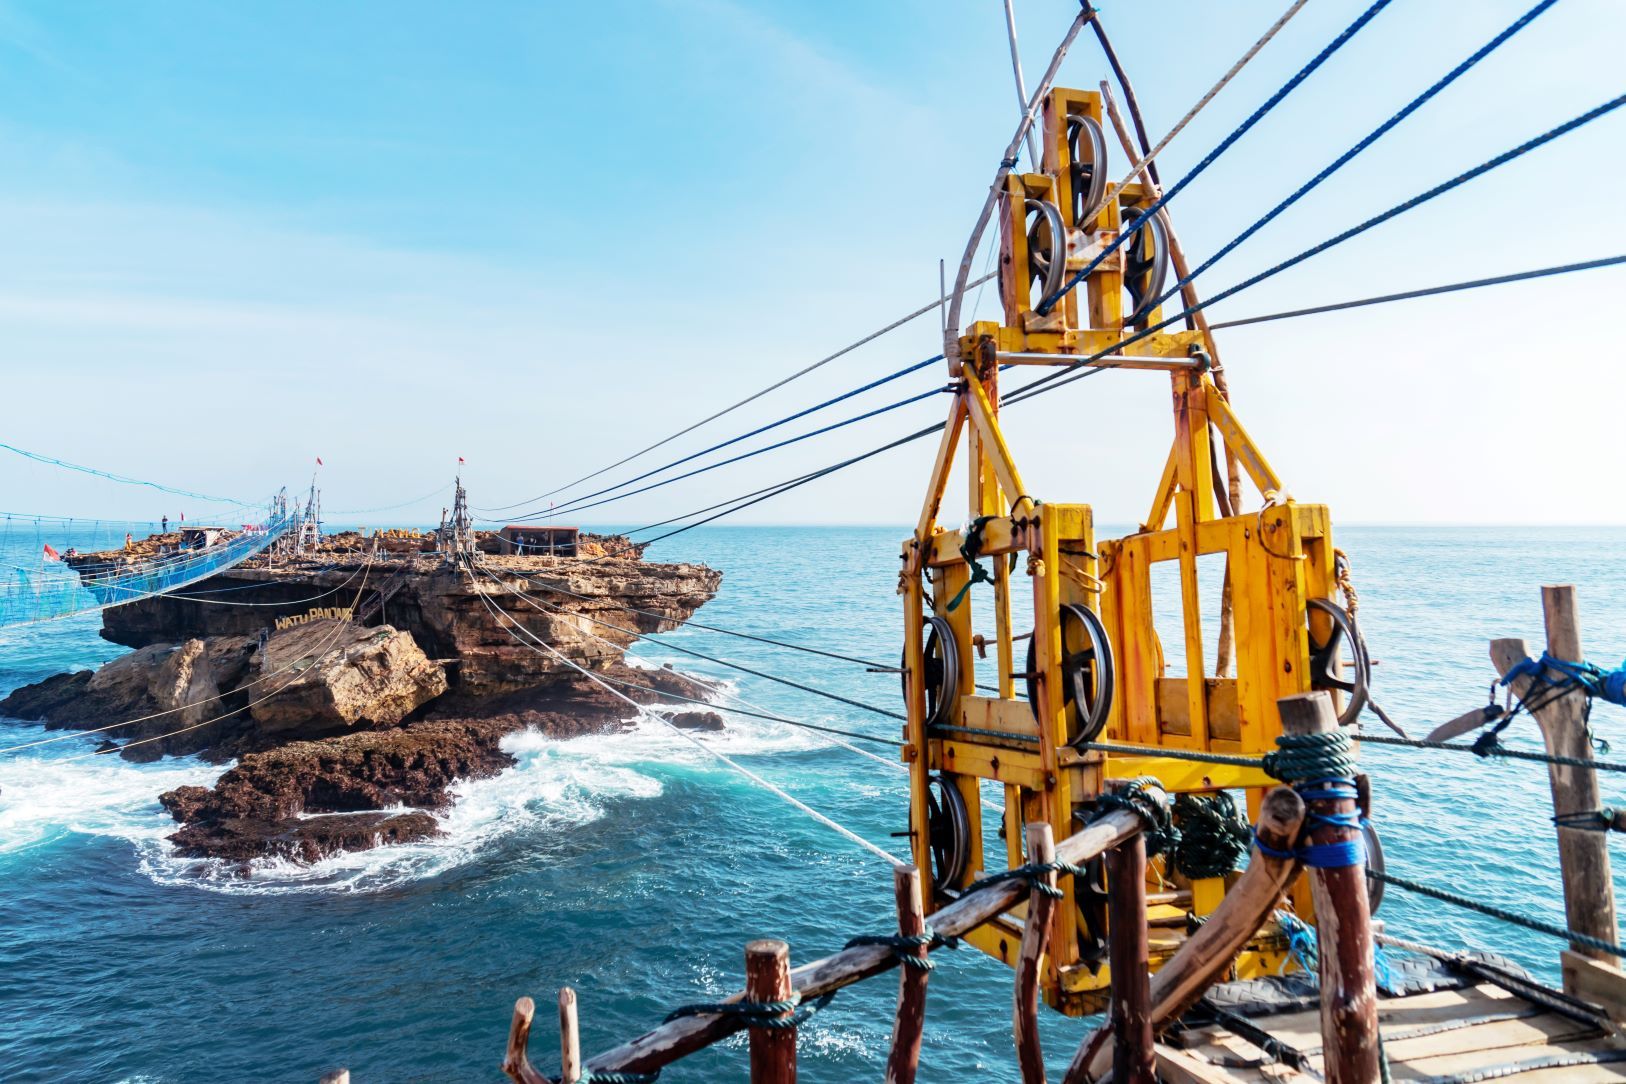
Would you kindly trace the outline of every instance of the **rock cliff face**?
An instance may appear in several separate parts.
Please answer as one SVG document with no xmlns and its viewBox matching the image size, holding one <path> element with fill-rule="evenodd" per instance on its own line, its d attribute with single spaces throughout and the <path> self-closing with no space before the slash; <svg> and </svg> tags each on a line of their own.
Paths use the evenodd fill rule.
<svg viewBox="0 0 1626 1084">
<path fill-rule="evenodd" d="M 444 808 L 453 782 L 497 773 L 514 762 L 500 747 L 502 737 L 528 727 L 558 738 L 617 728 L 638 713 L 563 660 L 603 673 L 634 701 L 665 705 L 677 725 L 717 730 L 722 719 L 660 694 L 705 701 L 709 688 L 670 670 L 632 670 L 621 652 L 640 633 L 676 628 L 715 593 L 722 574 L 703 566 L 647 564 L 636 556 L 595 559 L 482 555 L 473 575 L 412 551 L 370 557 L 355 536 L 339 536 L 313 556 L 256 560 L 186 589 L 183 597 L 150 598 L 104 611 L 103 637 L 136 649 L 95 671 L 57 675 L 0 699 L 0 715 L 43 721 L 49 728 L 101 729 L 130 760 L 195 753 L 214 760 L 241 759 L 211 788 L 183 787 L 159 799 L 183 827 L 171 838 L 184 855 L 244 862 L 267 856 L 310 862 L 337 851 L 422 839 L 438 831 L 433 813 Z"/>
</svg>

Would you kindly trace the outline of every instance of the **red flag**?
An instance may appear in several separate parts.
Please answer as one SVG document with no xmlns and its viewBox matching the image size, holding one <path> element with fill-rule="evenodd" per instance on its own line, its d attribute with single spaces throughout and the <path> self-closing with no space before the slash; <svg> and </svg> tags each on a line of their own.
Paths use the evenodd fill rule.
<svg viewBox="0 0 1626 1084">
<path fill-rule="evenodd" d="M 321 458 L 317 456 L 316 463 L 318 466 L 322 466 L 323 462 Z"/>
<path fill-rule="evenodd" d="M 459 456 L 458 461 L 460 465 L 465 463 L 464 457 Z"/>
<path fill-rule="evenodd" d="M 43 549 L 44 555 L 46 559 L 54 561 L 61 560 L 58 553 L 50 544 L 44 544 Z"/>
<path fill-rule="evenodd" d="M 180 513 L 180 522 L 184 522 L 185 518 L 184 511 Z"/>
</svg>

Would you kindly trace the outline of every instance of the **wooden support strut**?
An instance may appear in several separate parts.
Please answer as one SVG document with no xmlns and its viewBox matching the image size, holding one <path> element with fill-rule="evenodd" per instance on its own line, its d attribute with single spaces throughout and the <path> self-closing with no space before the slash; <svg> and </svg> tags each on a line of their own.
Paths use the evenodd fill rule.
<svg viewBox="0 0 1626 1084">
<path fill-rule="evenodd" d="M 520 997 L 515 1003 L 506 1054 L 502 1066 L 502 1071 L 517 1084 L 548 1084 L 547 1079 L 528 1062 L 527 1047 L 535 1009 L 534 1002 L 530 997 Z"/>
<path fill-rule="evenodd" d="M 745 950 L 747 999 L 756 1002 L 774 1002 L 788 1000 L 792 995 L 788 945 L 782 941 L 765 939 L 749 942 Z M 752 1027 L 749 1031 L 750 1084 L 796 1084 L 796 1029 Z"/>
<path fill-rule="evenodd" d="M 1230 969 L 1237 954 L 1257 933 L 1299 870 L 1299 861 L 1263 851 L 1255 845 L 1246 868 L 1216 910 L 1151 979 L 1150 998 L 1153 1030 L 1166 1029 L 1192 1007 L 1207 989 Z M 1276 787 L 1265 796 L 1255 831 L 1258 840 L 1273 852 L 1292 853 L 1306 814 L 1303 802 L 1291 787 Z M 1111 1061 L 1111 1040 L 1114 1030 L 1110 1023 L 1085 1038 L 1065 1075 L 1064 1084 L 1090 1084 L 1107 1072 Z"/>
<path fill-rule="evenodd" d="M 1382 1055 L 1378 1027 L 1373 943 L 1364 863 L 1312 868 L 1308 871 L 1316 917 L 1320 979 L 1320 1012 L 1326 1079 L 1329 1084 L 1377 1084 L 1381 1076 Z M 1282 697 L 1278 702 L 1284 734 L 1331 733 L 1339 728 L 1330 695 L 1323 690 Z M 1357 812 L 1357 801 L 1352 797 L 1312 798 L 1307 802 L 1307 815 L 1313 822 L 1306 839 L 1313 846 L 1342 843 L 1361 839 L 1361 830 L 1316 818 Z"/>
<path fill-rule="evenodd" d="M 561 1067 L 560 1084 L 576 1084 L 581 1078 L 581 1062 L 576 993 L 571 987 L 563 987 L 559 992 L 558 1001 L 561 1053 Z"/>
<path fill-rule="evenodd" d="M 1013 1027 L 1018 1063 L 1023 1084 L 1045 1084 L 1046 1079 L 1041 1041 L 1038 1029 L 1039 987 L 1043 969 L 1043 959 L 1051 934 L 1057 876 L 1053 869 L 1034 879 L 1031 885 L 1019 956 L 1016 966 L 1013 1005 Z M 1033 866 L 1054 863 L 1056 854 L 1052 826 L 1044 821 L 1026 825 L 1027 859 Z"/>
<path fill-rule="evenodd" d="M 740 1029 L 740 1020 L 725 1016 L 691 1016 L 677 1018 L 591 1059 L 585 1068 L 588 1073 L 653 1072 Z M 808 1001 L 882 972 L 898 964 L 891 950 L 884 946 L 856 946 L 797 968 L 791 973 L 792 987 Z M 1011 908 L 1021 898 L 1021 882 L 1004 880 L 967 894 L 933 914 L 933 927 L 945 938 L 961 937 Z M 1080 866 L 1142 829 L 1138 814 L 1118 809 L 1056 844 L 1057 860 Z M 738 994 L 724 1000 L 735 1003 L 743 998 Z"/>
<path fill-rule="evenodd" d="M 1599 810 L 1602 801 L 1595 769 L 1550 763 L 1549 779 L 1555 817 L 1559 819 L 1557 838 L 1568 928 L 1609 942 L 1618 942 L 1616 911 L 1607 833 L 1562 823 L 1565 816 Z M 1512 692 L 1522 700 L 1532 697 L 1548 702 L 1532 712 L 1541 730 L 1548 755 L 1587 760 L 1593 756 L 1587 730 L 1585 695 L 1579 690 L 1548 700 L 1532 677 L 1522 677 L 1512 682 Z M 1543 586 L 1542 591 L 1548 653 L 1556 659 L 1582 661 L 1577 604 L 1573 585 Z M 1490 654 L 1497 671 L 1504 676 L 1529 655 L 1522 639 L 1498 639 L 1491 643 Z M 1572 944 L 1572 952 L 1618 967 L 1613 956 L 1593 948 Z"/>
<path fill-rule="evenodd" d="M 1149 940 L 1146 909 L 1146 854 L 1144 832 L 1108 851 L 1105 861 L 1109 898 L 1109 961 L 1111 981 L 1111 1019 L 1114 1038 L 1112 1084 L 1157 1084 L 1148 959 Z"/>
<path fill-rule="evenodd" d="M 912 1084 L 916 1079 L 923 1035 L 929 970 L 902 965 L 896 1015 L 884 1080 L 886 1084 Z M 921 937 L 926 931 L 920 873 L 917 867 L 909 865 L 894 868 L 894 884 L 900 935 L 907 937 Z M 929 946 L 923 944 L 912 951 L 921 960 L 928 959 Z"/>
</svg>

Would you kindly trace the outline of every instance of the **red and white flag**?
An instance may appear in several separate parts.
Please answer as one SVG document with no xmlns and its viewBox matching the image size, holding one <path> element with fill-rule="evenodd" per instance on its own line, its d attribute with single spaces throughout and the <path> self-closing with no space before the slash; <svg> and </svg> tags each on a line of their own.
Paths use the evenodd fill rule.
<svg viewBox="0 0 1626 1084">
<path fill-rule="evenodd" d="M 44 544 L 43 549 L 44 557 L 49 560 L 56 561 L 60 560 L 60 555 L 50 544 Z"/>
</svg>

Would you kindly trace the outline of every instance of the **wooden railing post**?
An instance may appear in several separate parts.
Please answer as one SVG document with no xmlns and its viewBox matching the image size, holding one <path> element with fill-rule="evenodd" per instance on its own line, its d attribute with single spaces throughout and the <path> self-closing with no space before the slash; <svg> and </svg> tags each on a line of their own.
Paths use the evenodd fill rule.
<svg viewBox="0 0 1626 1084">
<path fill-rule="evenodd" d="M 350 1075 L 347 1069 L 341 1068 L 329 1072 L 323 1075 L 320 1079 L 319 1084 L 350 1084 Z"/>
<path fill-rule="evenodd" d="M 763 939 L 748 943 L 745 950 L 747 1000 L 762 1003 L 784 1001 L 792 997 L 788 945 L 783 941 Z M 794 1029 L 751 1027 L 749 1031 L 750 1084 L 796 1084 L 796 1033 Z"/>
<path fill-rule="evenodd" d="M 1105 858 L 1109 900 L 1109 957 L 1111 992 L 1111 1019 L 1114 1041 L 1112 1084 L 1157 1084 L 1156 1063 L 1150 1001 L 1149 944 L 1146 907 L 1146 860 L 1145 838 L 1142 832 L 1107 853 Z"/>
<path fill-rule="evenodd" d="M 1557 840 L 1568 928 L 1612 943 L 1618 940 L 1615 901 L 1606 833 L 1564 823 L 1565 816 L 1599 810 L 1602 803 L 1595 769 L 1554 764 L 1548 766 L 1554 813 L 1558 819 Z M 1532 712 L 1541 730 L 1548 755 L 1591 761 L 1592 749 L 1587 732 L 1586 697 L 1579 689 L 1549 701 L 1542 685 L 1522 677 L 1513 683 L 1514 694 L 1545 704 Z M 1542 593 L 1548 653 L 1556 659 L 1579 662 L 1583 659 L 1574 586 L 1543 586 Z M 1500 639 L 1491 643 L 1491 657 L 1499 673 L 1504 675 L 1528 656 L 1525 642 L 1518 639 Z M 1572 944 L 1570 950 L 1617 967 L 1615 957 L 1598 949 Z"/>
<path fill-rule="evenodd" d="M 530 1032 L 534 1016 L 534 1001 L 529 997 L 520 997 L 515 1004 L 506 1055 L 502 1065 L 503 1072 L 518 1084 L 546 1084 L 546 1078 L 532 1067 L 528 1060 L 527 1049 Z"/>
<path fill-rule="evenodd" d="M 1020 955 L 1016 966 L 1013 1014 L 1013 1027 L 1021 1078 L 1024 1084 L 1044 1084 L 1046 1079 L 1038 1023 L 1039 988 L 1044 955 L 1051 929 L 1055 898 L 1038 887 L 1041 883 L 1054 890 L 1057 878 L 1053 871 L 1039 878 L 1030 892 L 1023 927 Z M 1026 827 L 1028 864 L 1043 865 L 1057 860 L 1052 828 L 1047 822 L 1031 822 Z"/>
<path fill-rule="evenodd" d="M 902 965 L 896 1015 L 891 1045 L 884 1078 L 886 1084 L 913 1084 L 917 1072 L 923 1032 L 929 970 Z M 914 865 L 895 867 L 894 880 L 900 935 L 907 937 L 920 937 L 926 930 L 919 870 Z M 923 944 L 913 953 L 920 959 L 928 959 L 929 947 Z"/>
<path fill-rule="evenodd" d="M 581 1059 L 576 995 L 572 988 L 564 987 L 559 991 L 558 1000 L 561 1052 L 561 1069 L 560 1084 L 577 1084 L 581 1077 Z"/>
<path fill-rule="evenodd" d="M 1309 869 L 1316 921 L 1321 991 L 1321 1025 L 1327 1084 L 1378 1084 L 1381 1073 L 1373 944 L 1364 864 Z M 1311 734 L 1338 730 L 1338 724 L 1329 693 L 1317 691 L 1284 697 L 1277 701 L 1284 734 Z M 1311 846 L 1344 843 L 1361 839 L 1361 829 L 1317 820 L 1319 816 L 1347 815 L 1358 811 L 1354 796 L 1306 799 L 1307 840 Z"/>
</svg>

